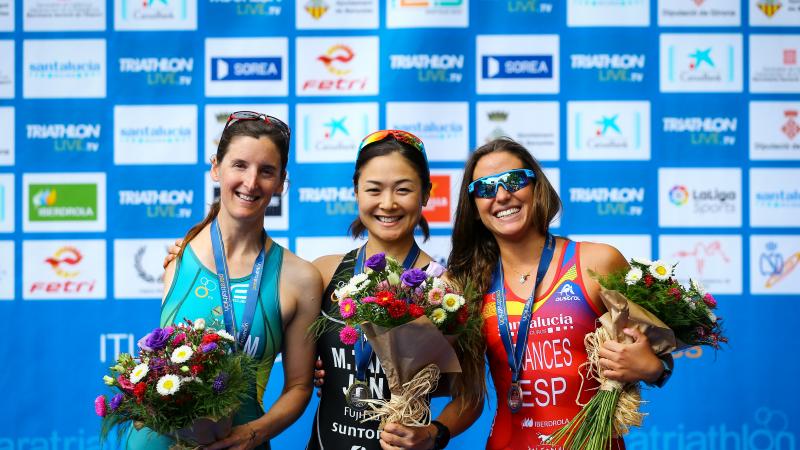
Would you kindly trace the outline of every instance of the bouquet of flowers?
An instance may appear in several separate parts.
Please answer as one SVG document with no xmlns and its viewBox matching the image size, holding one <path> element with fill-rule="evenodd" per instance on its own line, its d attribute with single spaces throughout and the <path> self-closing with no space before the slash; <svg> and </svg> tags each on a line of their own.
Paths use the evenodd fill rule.
<svg viewBox="0 0 800 450">
<path fill-rule="evenodd" d="M 138 359 L 127 353 L 121 354 L 109 374 L 103 377 L 104 382 L 116 392 L 109 400 L 104 394 L 97 397 L 94 403 L 96 414 L 103 418 L 101 433 L 103 440 L 114 426 L 122 425 L 119 429 L 120 436 L 126 427 L 132 425 L 137 429 L 147 427 L 158 433 L 174 437 L 177 443 L 173 448 L 192 447 L 209 444 L 227 436 L 231 432 L 233 414 L 247 397 L 255 381 L 256 362 L 241 352 L 233 353 L 234 337 L 225 331 L 206 327 L 205 320 L 201 318 L 193 322 L 188 320 L 178 325 L 155 329 L 138 342 L 140 353 Z"/>
<path fill-rule="evenodd" d="M 459 346 L 464 351 L 471 351 L 480 336 L 480 315 L 474 313 L 478 303 L 470 300 L 475 294 L 469 286 L 464 292 L 459 292 L 441 277 L 445 269 L 434 261 L 424 270 L 414 268 L 406 270 L 395 260 L 380 253 L 367 259 L 365 263 L 367 270 L 341 283 L 332 296 L 337 307 L 327 315 L 344 324 L 339 330 L 339 336 L 344 345 L 354 345 L 359 341 L 359 327 L 377 355 L 387 378 L 391 395 L 391 400 L 370 399 L 362 400 L 372 408 L 365 412 L 365 420 L 378 420 L 382 423 L 394 422 L 409 426 L 424 426 L 430 423 L 430 410 L 426 400 L 427 394 L 436 390 L 440 373 L 461 373 L 461 368 L 453 346 Z M 319 333 L 330 328 L 330 323 L 324 314 L 312 327 Z"/>
<path fill-rule="evenodd" d="M 632 425 L 640 426 L 644 415 L 639 411 L 640 399 L 638 383 L 624 384 L 604 378 L 599 363 L 599 351 L 603 343 L 610 339 L 629 344 L 633 340 L 622 332 L 624 328 L 635 327 L 646 335 L 655 354 L 662 355 L 691 346 L 706 345 L 718 350 L 727 340 L 721 329 L 721 319 L 714 314 L 717 303 L 713 296 L 705 291 L 699 283 L 691 280 L 687 289 L 674 279 L 675 265 L 635 258 L 630 261 L 631 267 L 597 279 L 601 286 L 601 298 L 608 311 L 599 319 L 601 327 L 585 336 L 585 343 L 589 359 L 587 363 L 587 376 L 600 381 L 599 391 L 568 424 L 545 440 L 549 445 L 560 445 L 569 450 L 609 450 L 612 437 L 626 435 Z"/>
</svg>

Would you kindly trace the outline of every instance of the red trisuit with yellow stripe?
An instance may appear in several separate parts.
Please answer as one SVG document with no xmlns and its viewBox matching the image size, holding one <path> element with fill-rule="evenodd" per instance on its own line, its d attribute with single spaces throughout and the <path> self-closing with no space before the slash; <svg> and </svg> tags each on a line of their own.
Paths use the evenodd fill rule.
<svg viewBox="0 0 800 450">
<path fill-rule="evenodd" d="M 504 346 L 499 334 L 494 293 L 486 294 L 483 299 L 482 313 L 485 320 L 483 331 L 487 344 L 487 353 L 492 377 L 497 395 L 498 407 L 486 449 L 553 450 L 557 448 L 541 444 L 542 440 L 569 422 L 582 408 L 575 402 L 580 390 L 580 404 L 586 403 L 597 390 L 598 384 L 595 380 L 584 381 L 582 389 L 578 368 L 588 360 L 583 340 L 586 334 L 596 329 L 596 320 L 600 315 L 593 304 L 587 301 L 588 296 L 581 277 L 580 244 L 567 240 L 558 259 L 558 270 L 553 282 L 541 297 L 535 299 L 520 381 L 523 392 L 523 408 L 515 414 L 510 413 L 506 398 L 511 384 L 511 372 Z M 515 343 L 520 318 L 526 299 L 513 294 L 507 282 L 504 287 L 511 334 Z M 624 449 L 624 443 L 618 438 L 611 449 Z"/>
</svg>

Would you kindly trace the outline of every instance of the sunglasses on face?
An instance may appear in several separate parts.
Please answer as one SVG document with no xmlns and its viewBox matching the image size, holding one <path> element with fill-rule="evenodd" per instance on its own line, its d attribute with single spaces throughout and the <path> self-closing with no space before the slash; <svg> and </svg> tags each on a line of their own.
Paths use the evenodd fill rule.
<svg viewBox="0 0 800 450">
<path fill-rule="evenodd" d="M 408 132 L 401 130 L 380 130 L 367 135 L 361 142 L 358 149 L 359 153 L 365 147 L 373 143 L 378 142 L 390 136 L 391 136 L 398 141 L 407 144 L 420 151 L 424 157 L 427 164 L 427 157 L 424 145 L 420 138 Z"/>
<path fill-rule="evenodd" d="M 291 132 L 287 124 L 275 117 L 268 115 L 252 111 L 236 111 L 230 115 L 223 130 L 232 124 L 238 121 L 255 120 L 262 120 L 266 123 L 275 127 L 287 138 L 287 143 L 291 135 Z"/>
<path fill-rule="evenodd" d="M 535 174 L 533 170 L 527 169 L 514 169 L 508 171 L 479 178 L 468 185 L 468 191 L 471 195 L 473 193 L 480 198 L 494 198 L 497 193 L 498 186 L 502 186 L 507 192 L 512 193 L 517 191 L 529 185 L 535 178 Z"/>
</svg>

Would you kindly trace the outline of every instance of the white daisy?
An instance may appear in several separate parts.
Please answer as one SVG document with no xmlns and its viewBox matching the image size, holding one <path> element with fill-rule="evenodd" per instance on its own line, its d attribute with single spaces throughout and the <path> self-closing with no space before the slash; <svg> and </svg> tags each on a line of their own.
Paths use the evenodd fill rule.
<svg viewBox="0 0 800 450">
<path fill-rule="evenodd" d="M 170 359 L 174 363 L 179 364 L 184 362 L 190 359 L 193 355 L 193 351 L 190 347 L 186 345 L 182 345 L 173 351 Z"/>
<path fill-rule="evenodd" d="M 649 266 L 653 264 L 653 261 L 650 260 L 645 258 L 639 257 L 635 257 L 631 259 L 635 262 L 645 266 Z"/>
<path fill-rule="evenodd" d="M 232 342 L 235 340 L 233 336 L 225 330 L 221 330 L 216 333 L 221 337 L 221 338 Z"/>
<path fill-rule="evenodd" d="M 447 314 L 444 309 L 440 308 L 437 308 L 431 312 L 431 320 L 436 324 L 440 324 L 446 319 L 447 315 Z"/>
<path fill-rule="evenodd" d="M 636 266 L 628 271 L 625 277 L 625 281 L 627 285 L 633 285 L 637 283 L 643 276 L 643 271 Z"/>
<path fill-rule="evenodd" d="M 158 393 L 163 396 L 167 396 L 176 393 L 179 389 L 181 385 L 181 380 L 177 375 L 169 374 L 165 375 L 158 380 L 156 388 Z"/>
<path fill-rule="evenodd" d="M 149 370 L 147 363 L 141 363 L 135 366 L 130 376 L 130 381 L 135 384 L 139 382 L 139 381 L 146 376 Z"/>
<path fill-rule="evenodd" d="M 451 294 L 446 294 L 443 298 L 442 302 L 442 306 L 446 311 L 451 312 L 455 312 L 461 305 L 460 296 L 450 293 Z"/>
<path fill-rule="evenodd" d="M 648 271 L 652 276 L 659 280 L 663 281 L 669 279 L 672 274 L 672 269 L 663 262 L 659 260 L 655 261 L 649 266 Z"/>
</svg>

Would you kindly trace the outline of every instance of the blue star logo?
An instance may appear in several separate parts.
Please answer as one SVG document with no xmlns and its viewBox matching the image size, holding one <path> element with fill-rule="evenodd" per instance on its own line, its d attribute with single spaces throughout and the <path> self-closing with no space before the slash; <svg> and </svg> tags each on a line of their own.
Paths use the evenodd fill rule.
<svg viewBox="0 0 800 450">
<path fill-rule="evenodd" d="M 602 127 L 602 129 L 600 132 L 601 135 L 605 135 L 609 128 L 615 131 L 619 134 L 622 134 L 621 131 L 615 121 L 618 119 L 619 114 L 610 117 L 604 116 L 598 121 L 594 123 Z"/>
<path fill-rule="evenodd" d="M 702 51 L 698 49 L 693 53 L 688 56 L 694 59 L 694 63 L 692 64 L 692 68 L 699 68 L 704 62 L 711 67 L 715 67 L 710 55 L 711 47 Z"/>
<path fill-rule="evenodd" d="M 338 131 L 339 131 L 346 136 L 349 136 L 349 132 L 345 126 L 344 123 L 346 119 L 346 116 L 338 119 L 331 118 L 329 122 L 322 125 L 330 128 L 326 138 L 333 138 Z"/>
</svg>

